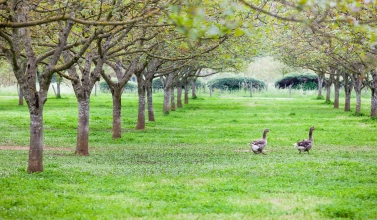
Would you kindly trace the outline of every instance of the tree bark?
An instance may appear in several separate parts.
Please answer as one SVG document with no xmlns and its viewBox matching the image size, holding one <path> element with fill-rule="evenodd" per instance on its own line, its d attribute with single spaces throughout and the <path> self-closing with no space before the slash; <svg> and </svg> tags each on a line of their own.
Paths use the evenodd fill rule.
<svg viewBox="0 0 377 220">
<path fill-rule="evenodd" d="M 112 94 L 113 108 L 113 119 L 112 134 L 112 139 L 121 138 L 122 131 L 121 128 L 121 111 L 122 107 L 121 102 L 121 97 L 123 90 L 124 89 L 115 88 L 117 89 L 111 89 Z"/>
<path fill-rule="evenodd" d="M 170 110 L 170 91 L 168 90 L 171 90 L 167 87 L 164 87 L 164 94 L 163 109 L 163 113 L 165 114 L 169 114 Z"/>
<path fill-rule="evenodd" d="M 322 91 L 324 79 L 325 75 L 323 74 L 319 74 L 318 77 L 318 93 L 317 97 L 318 99 L 322 99 L 323 98 Z"/>
<path fill-rule="evenodd" d="M 331 73 L 330 76 L 328 80 L 325 80 L 326 97 L 326 101 L 324 102 L 328 103 L 331 103 L 331 86 L 333 82 L 334 78 L 334 77 Z"/>
<path fill-rule="evenodd" d="M 345 102 L 344 111 L 351 111 L 350 102 L 351 104 L 351 94 L 353 86 L 353 82 L 354 81 L 350 80 L 350 75 L 347 73 L 343 73 L 344 86 L 345 94 Z"/>
<path fill-rule="evenodd" d="M 169 73 L 169 74 L 164 77 L 166 78 L 161 78 L 163 83 L 164 91 L 164 96 L 163 113 L 168 115 L 171 109 L 171 87 L 173 87 L 173 81 L 175 73 Z"/>
<path fill-rule="evenodd" d="M 185 79 L 185 83 L 184 88 L 185 86 L 184 100 L 184 104 L 188 104 L 189 102 L 188 93 L 189 95 L 189 80 L 187 79 Z"/>
<path fill-rule="evenodd" d="M 28 173 L 41 172 L 44 170 L 43 165 L 43 140 L 44 136 L 43 121 L 43 106 L 34 106 L 28 109 L 34 109 L 30 111 L 30 147 L 29 152 L 28 169 Z"/>
<path fill-rule="evenodd" d="M 334 108 L 338 109 L 339 107 L 339 101 L 340 85 L 340 76 L 338 73 L 335 78 L 334 85 Z"/>
<path fill-rule="evenodd" d="M 57 82 L 57 85 L 56 98 L 61 98 L 61 80 L 60 78 Z"/>
<path fill-rule="evenodd" d="M 252 97 L 253 85 L 252 81 L 250 81 L 250 89 L 249 87 L 250 93 L 250 97 Z"/>
<path fill-rule="evenodd" d="M 331 85 L 329 86 L 326 85 L 325 87 L 326 89 L 326 98 L 325 102 L 327 103 L 331 103 Z"/>
<path fill-rule="evenodd" d="M 18 100 L 18 105 L 21 106 L 23 106 L 24 103 L 24 99 L 22 93 L 21 88 L 18 82 L 17 84 L 18 98 L 19 102 Z"/>
<path fill-rule="evenodd" d="M 143 82 L 142 76 L 138 75 L 140 76 L 137 76 L 138 86 L 138 100 L 139 98 L 138 107 L 138 118 L 136 128 L 136 130 L 144 130 L 145 128 L 145 115 L 146 99 L 145 95 L 146 91 L 145 86 Z"/>
<path fill-rule="evenodd" d="M 53 84 L 52 86 L 53 90 L 55 95 L 56 98 L 57 96 L 56 90 Z"/>
<path fill-rule="evenodd" d="M 361 76 L 357 74 L 352 74 L 352 79 L 354 87 L 354 88 L 356 95 L 356 107 L 355 114 L 359 114 L 361 110 L 361 93 L 364 86 L 364 78 Z"/>
<path fill-rule="evenodd" d="M 196 91 L 196 79 L 195 78 L 191 81 L 192 83 L 191 87 L 192 89 L 192 98 L 195 99 L 197 98 Z"/>
<path fill-rule="evenodd" d="M 77 138 L 76 149 L 75 154 L 84 155 L 89 155 L 89 145 L 89 116 L 90 100 L 90 96 L 79 99 L 78 100 L 78 121 Z"/>
<path fill-rule="evenodd" d="M 173 84 L 170 88 L 170 93 L 171 107 L 171 111 L 176 111 L 175 98 L 175 93 L 174 86 Z"/>
<path fill-rule="evenodd" d="M 153 104 L 153 97 L 152 86 L 152 82 L 150 82 L 147 87 L 147 95 L 148 111 L 148 121 L 155 121 L 154 111 Z M 152 79 L 153 81 L 153 78 Z"/>
<path fill-rule="evenodd" d="M 178 108 L 182 108 L 183 107 L 182 102 L 182 82 L 180 79 L 177 83 L 177 106 Z"/>
<path fill-rule="evenodd" d="M 376 70 L 372 70 L 371 73 L 372 77 L 372 81 L 370 82 L 369 86 L 371 90 L 371 110 L 370 117 L 373 118 L 377 116 L 377 74 Z"/>
<path fill-rule="evenodd" d="M 371 110 L 370 117 L 372 118 L 377 116 L 377 88 L 373 88 L 372 90 L 371 88 L 372 93 L 371 100 Z"/>
</svg>

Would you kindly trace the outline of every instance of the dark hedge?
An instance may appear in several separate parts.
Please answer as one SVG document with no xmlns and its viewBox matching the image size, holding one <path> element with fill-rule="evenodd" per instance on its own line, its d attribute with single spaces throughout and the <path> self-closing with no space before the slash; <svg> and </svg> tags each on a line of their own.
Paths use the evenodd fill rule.
<svg viewBox="0 0 377 220">
<path fill-rule="evenodd" d="M 224 90 L 237 90 L 243 88 L 246 82 L 248 85 L 251 81 L 253 85 L 253 88 L 260 89 L 264 89 L 266 88 L 266 84 L 262 81 L 249 77 L 226 77 L 224 78 L 217 78 L 209 81 L 207 85 L 211 85 L 213 89 L 214 88 Z"/>
<path fill-rule="evenodd" d="M 289 88 L 287 87 L 292 84 L 292 89 L 297 89 L 310 90 L 314 90 L 318 89 L 318 76 L 314 74 L 305 73 L 303 74 L 298 73 L 294 73 L 292 74 L 288 74 L 283 77 L 275 82 L 275 87 L 281 89 Z"/>
</svg>

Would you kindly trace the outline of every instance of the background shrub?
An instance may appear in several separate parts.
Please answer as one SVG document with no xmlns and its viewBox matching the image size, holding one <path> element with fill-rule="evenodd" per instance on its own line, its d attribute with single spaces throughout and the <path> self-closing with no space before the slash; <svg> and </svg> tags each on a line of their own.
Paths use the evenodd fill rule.
<svg viewBox="0 0 377 220">
<path fill-rule="evenodd" d="M 279 79 L 275 82 L 275 87 L 280 89 L 284 89 L 288 87 L 288 86 L 292 84 L 292 89 L 303 89 L 304 91 L 309 90 L 314 90 L 318 89 L 318 77 L 316 74 L 308 73 L 290 73 Z"/>
<path fill-rule="evenodd" d="M 255 88 L 261 90 L 261 89 L 265 89 L 266 87 L 265 83 L 259 80 L 249 77 L 227 77 L 223 78 L 217 78 L 209 81 L 208 84 L 212 86 L 212 88 L 224 90 L 237 90 L 239 89 L 248 87 L 251 81 L 254 89 Z"/>
</svg>

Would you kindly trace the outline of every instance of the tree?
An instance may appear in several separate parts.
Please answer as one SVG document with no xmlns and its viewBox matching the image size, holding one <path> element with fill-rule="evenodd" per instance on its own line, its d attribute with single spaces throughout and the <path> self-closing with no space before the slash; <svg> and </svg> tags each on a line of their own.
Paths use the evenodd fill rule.
<svg viewBox="0 0 377 220">
<path fill-rule="evenodd" d="M 75 41 L 74 37 L 71 36 L 71 32 L 75 23 L 100 26 L 109 25 L 122 25 L 131 24 L 151 16 L 160 11 L 161 7 L 154 7 L 140 15 L 127 20 L 119 21 L 113 18 L 121 18 L 121 11 L 117 12 L 119 16 L 112 16 L 113 20 L 108 22 L 100 21 L 102 14 L 106 14 L 105 7 L 111 11 L 114 7 L 118 6 L 114 0 L 112 5 L 94 4 L 90 5 L 96 13 L 92 14 L 90 18 L 99 18 L 91 20 L 86 17 L 91 13 L 88 9 L 89 6 L 86 1 L 72 2 L 54 4 L 49 1 L 40 1 L 33 4 L 13 0 L 8 2 L 0 8 L 1 13 L 0 24 L 1 53 L 5 55 L 11 66 L 19 84 L 23 95 L 28 105 L 30 116 L 30 146 L 28 168 L 29 173 L 43 171 L 43 109 L 44 105 L 47 100 L 47 94 L 51 81 L 52 75 L 68 69 L 78 61 L 98 35 L 93 34 L 82 40 Z M 66 50 L 75 51 L 75 55 L 69 60 L 62 64 L 59 63 L 62 53 Z M 42 31 L 46 32 L 46 38 L 35 37 L 36 33 Z M 43 42 L 47 40 L 50 41 L 50 45 Z M 35 86 L 38 82 L 39 86 Z"/>
</svg>

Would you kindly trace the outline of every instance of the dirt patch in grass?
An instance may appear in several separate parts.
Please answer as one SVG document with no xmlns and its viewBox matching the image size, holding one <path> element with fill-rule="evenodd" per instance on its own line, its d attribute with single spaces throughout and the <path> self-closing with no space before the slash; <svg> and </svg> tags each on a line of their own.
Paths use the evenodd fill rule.
<svg viewBox="0 0 377 220">
<path fill-rule="evenodd" d="M 29 150 L 29 147 L 21 146 L 0 146 L 0 150 Z M 71 151 L 75 149 L 71 148 L 58 148 L 44 147 L 43 150 L 56 150 L 67 151 Z"/>
</svg>

